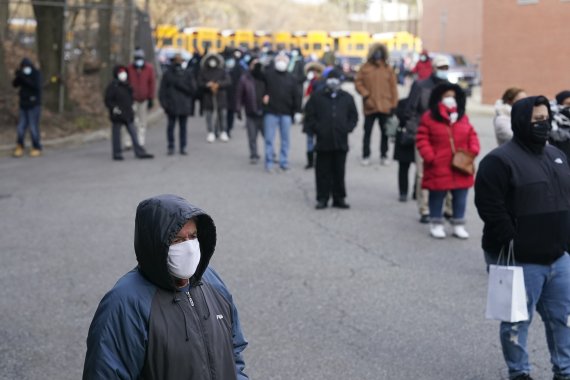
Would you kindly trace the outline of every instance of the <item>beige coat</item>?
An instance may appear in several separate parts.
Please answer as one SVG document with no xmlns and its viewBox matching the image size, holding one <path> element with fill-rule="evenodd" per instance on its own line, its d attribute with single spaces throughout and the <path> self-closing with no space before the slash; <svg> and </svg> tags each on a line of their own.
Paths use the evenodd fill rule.
<svg viewBox="0 0 570 380">
<path fill-rule="evenodd" d="M 363 110 L 365 115 L 380 113 L 388 114 L 397 107 L 398 101 L 397 83 L 396 76 L 393 70 L 384 63 L 377 65 L 369 60 L 361 67 L 356 76 L 355 81 L 355 87 L 357 91 L 363 98 Z"/>
</svg>

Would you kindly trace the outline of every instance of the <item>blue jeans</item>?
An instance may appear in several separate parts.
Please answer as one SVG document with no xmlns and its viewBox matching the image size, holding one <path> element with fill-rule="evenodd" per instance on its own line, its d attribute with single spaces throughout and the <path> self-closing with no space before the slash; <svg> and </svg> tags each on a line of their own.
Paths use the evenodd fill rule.
<svg viewBox="0 0 570 380">
<path fill-rule="evenodd" d="M 40 140 L 39 123 L 41 108 L 39 105 L 29 109 L 20 108 L 19 114 L 19 118 L 17 128 L 17 144 L 24 146 L 25 134 L 27 128 L 29 127 L 31 135 L 33 148 L 40 150 L 42 149 Z"/>
<path fill-rule="evenodd" d="M 452 208 L 453 212 L 452 221 L 453 224 L 465 224 L 465 214 L 467 199 L 468 189 L 455 189 L 450 191 L 452 195 Z M 448 191 L 437 191 L 429 190 L 429 212 L 430 220 L 434 223 L 443 223 L 443 209 L 444 201 Z"/>
<path fill-rule="evenodd" d="M 307 152 L 311 152 L 311 154 L 314 150 L 315 137 L 314 137 L 313 133 L 307 133 L 306 136 L 307 148 Z"/>
<path fill-rule="evenodd" d="M 281 168 L 288 169 L 288 161 L 289 139 L 290 128 L 292 123 L 292 119 L 290 115 L 284 115 L 266 114 L 264 118 L 265 155 L 265 167 L 267 170 L 271 169 L 273 165 L 274 149 L 274 142 L 276 131 L 279 128 L 280 138 L 280 150 L 279 163 Z"/>
<path fill-rule="evenodd" d="M 544 322 L 546 337 L 551 359 L 553 373 L 562 377 L 570 377 L 570 329 L 568 325 L 570 321 L 570 257 L 567 253 L 550 265 L 544 265 L 517 263 L 515 264 L 523 267 L 524 279 L 526 290 L 529 321 L 513 323 L 501 322 L 500 327 L 500 336 L 504 357 L 509 369 L 509 377 L 513 378 L 524 373 L 530 373 L 531 369 L 528 356 L 527 345 L 528 330 L 533 317 L 534 309 L 538 312 Z M 490 256 L 486 254 L 487 264 L 495 264 Z"/>
</svg>

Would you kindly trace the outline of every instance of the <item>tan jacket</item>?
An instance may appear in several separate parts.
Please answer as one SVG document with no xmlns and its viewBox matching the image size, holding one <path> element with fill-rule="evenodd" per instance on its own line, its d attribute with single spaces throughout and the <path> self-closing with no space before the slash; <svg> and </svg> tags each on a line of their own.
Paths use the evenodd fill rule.
<svg viewBox="0 0 570 380">
<path fill-rule="evenodd" d="M 389 114 L 391 110 L 397 107 L 398 101 L 397 83 L 396 76 L 393 70 L 385 64 L 376 65 L 368 61 L 361 67 L 356 76 L 355 81 L 355 87 L 357 91 L 363 98 L 363 110 L 365 115 L 377 113 L 382 113 Z"/>
</svg>

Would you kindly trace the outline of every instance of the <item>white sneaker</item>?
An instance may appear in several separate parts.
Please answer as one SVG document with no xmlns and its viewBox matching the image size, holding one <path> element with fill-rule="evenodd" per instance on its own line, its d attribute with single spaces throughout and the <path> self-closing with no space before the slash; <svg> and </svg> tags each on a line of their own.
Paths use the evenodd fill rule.
<svg viewBox="0 0 570 380">
<path fill-rule="evenodd" d="M 216 138 L 214 133 L 209 133 L 207 137 L 207 141 L 208 143 L 212 143 L 214 142 Z"/>
<path fill-rule="evenodd" d="M 443 224 L 431 224 L 430 227 L 430 235 L 434 238 L 438 239 L 442 239 L 446 237 L 446 235 Z"/>
<path fill-rule="evenodd" d="M 229 141 L 229 137 L 226 132 L 222 132 L 220 136 L 220 140 L 223 142 L 227 142 Z"/>
<path fill-rule="evenodd" d="M 364 166 L 369 166 L 370 164 L 370 160 L 367 158 L 365 158 L 361 160 L 361 165 Z"/>
<path fill-rule="evenodd" d="M 381 158 L 380 161 L 380 165 L 383 166 L 389 166 L 390 164 L 390 162 L 388 158 Z"/>
<path fill-rule="evenodd" d="M 453 236 L 454 236 L 460 239 L 467 239 L 469 238 L 469 234 L 468 233 L 463 225 L 455 225 L 453 228 Z"/>
</svg>

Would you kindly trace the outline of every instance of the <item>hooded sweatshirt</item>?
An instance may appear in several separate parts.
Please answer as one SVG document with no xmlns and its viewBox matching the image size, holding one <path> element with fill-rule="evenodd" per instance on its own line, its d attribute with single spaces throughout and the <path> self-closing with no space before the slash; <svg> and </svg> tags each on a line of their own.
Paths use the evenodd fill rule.
<svg viewBox="0 0 570 380">
<path fill-rule="evenodd" d="M 475 203 L 479 214 L 484 223 L 482 246 L 485 251 L 497 257 L 502 249 L 508 247 L 508 243 L 513 239 L 515 258 L 517 262 L 550 265 L 567 251 L 570 237 L 570 168 L 565 155 L 555 147 L 534 143 L 531 138 L 531 122 L 533 107 L 538 104 L 549 105 L 545 97 L 530 97 L 518 101 L 513 105 L 511 113 L 512 128 L 514 135 L 513 139 L 490 152 L 480 163 L 475 185 Z"/>
<path fill-rule="evenodd" d="M 126 66 L 116 65 L 113 70 L 113 80 L 108 86 L 105 91 L 105 99 L 104 97 L 105 104 L 109 111 L 109 115 L 112 122 L 125 123 L 130 123 L 134 121 L 133 100 L 133 94 L 132 89 L 128 81 L 123 82 L 118 79 L 118 75 L 120 71 L 128 72 Z"/>
<path fill-rule="evenodd" d="M 215 379 L 229 379 L 246 380 L 245 365 L 241 353 L 247 345 L 240 328 L 239 318 L 230 293 L 216 272 L 208 266 L 216 245 L 216 229 L 211 217 L 185 200 L 175 195 L 162 195 L 142 201 L 137 208 L 134 243 L 138 266 L 123 276 L 101 301 L 89 329 L 83 379 L 181 379 L 192 380 Z M 195 217 L 201 256 L 197 269 L 188 286 L 182 289 L 176 287 L 167 267 L 169 244 L 184 224 Z"/>
<path fill-rule="evenodd" d="M 40 72 L 36 69 L 31 60 L 24 58 L 20 64 L 20 68 L 16 71 L 16 75 L 12 83 L 14 87 L 19 87 L 19 104 L 21 109 L 30 109 L 41 104 L 42 80 Z M 26 67 L 31 67 L 31 73 L 27 75 L 22 71 Z"/>
</svg>

